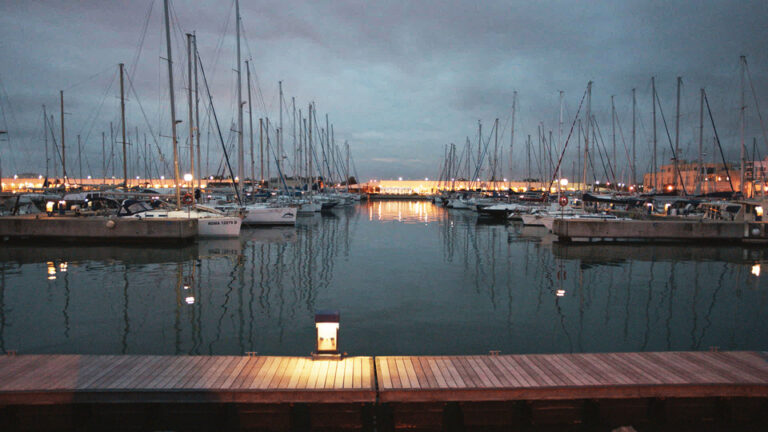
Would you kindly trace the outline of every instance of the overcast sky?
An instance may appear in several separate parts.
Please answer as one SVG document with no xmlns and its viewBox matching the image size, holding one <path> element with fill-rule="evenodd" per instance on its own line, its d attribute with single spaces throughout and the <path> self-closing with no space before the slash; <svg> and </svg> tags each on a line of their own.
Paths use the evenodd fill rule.
<svg viewBox="0 0 768 432">
<path fill-rule="evenodd" d="M 621 129 L 617 172 L 626 173 L 631 131 L 631 88 L 638 89 L 637 171 L 644 172 L 649 165 L 651 130 L 650 76 L 654 76 L 670 134 L 674 141 L 675 77 L 683 76 L 680 140 L 684 158 L 696 159 L 698 150 L 699 88 L 706 87 L 720 139 L 730 160 L 738 159 L 740 76 L 739 55 L 746 55 L 758 102 L 768 110 L 768 2 L 722 1 L 687 2 L 623 1 L 600 2 L 462 1 L 298 1 L 268 2 L 247 0 L 241 5 L 243 60 L 250 60 L 254 75 L 254 117 L 278 118 L 277 82 L 282 79 L 286 101 L 294 97 L 304 116 L 310 100 L 317 104 L 319 123 L 328 112 L 338 145 L 348 140 L 360 179 L 437 177 L 446 144 L 454 142 L 462 151 L 467 135 L 477 146 L 477 122 L 481 119 L 485 138 L 499 117 L 505 176 L 520 178 L 526 174 L 525 135 L 538 144 L 538 124 L 558 137 L 559 90 L 565 94 L 564 136 L 569 130 L 588 81 L 593 80 L 592 108 L 606 144 L 611 149 L 610 95 L 614 95 Z M 153 132 L 163 154 L 170 158 L 170 124 L 162 0 L 66 1 L 0 1 L 0 130 L 8 129 L 10 141 L 0 141 L 3 174 L 45 171 L 42 104 L 55 116 L 55 127 L 59 128 L 59 90 L 64 90 L 68 172 L 78 174 L 77 135 L 82 135 L 83 174 L 102 175 L 101 133 L 109 137 L 109 121 L 119 125 L 117 63 L 125 63 L 138 98 L 130 91 L 127 106 L 127 124 L 131 135 Z M 187 141 L 186 58 L 182 33 L 196 31 L 199 49 L 226 141 L 231 142 L 235 108 L 234 1 L 173 1 L 175 81 L 180 140 Z M 203 128 L 203 168 L 213 175 L 220 165 L 220 145 L 205 121 Z M 752 137 L 758 137 L 758 152 L 763 158 L 767 153 L 750 87 L 747 94 L 747 137 L 750 153 Z M 509 164 L 510 124 L 513 91 L 519 92 L 511 172 Z M 669 142 L 659 113 L 659 163 L 670 158 Z M 708 159 L 712 158 L 712 128 L 708 118 L 704 134 Z M 570 142 L 565 171 L 571 171 L 576 140 Z M 286 143 L 290 153 L 291 116 L 285 115 Z M 149 137 L 152 156 L 158 157 L 153 138 Z M 142 161 L 132 175 L 145 175 Z M 182 161 L 188 161 L 188 150 L 182 149 Z"/>
</svg>

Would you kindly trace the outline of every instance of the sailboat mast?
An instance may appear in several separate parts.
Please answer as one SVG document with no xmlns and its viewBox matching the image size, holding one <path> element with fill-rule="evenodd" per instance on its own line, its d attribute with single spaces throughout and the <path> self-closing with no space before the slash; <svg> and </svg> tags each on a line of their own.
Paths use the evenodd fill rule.
<svg viewBox="0 0 768 432">
<path fill-rule="evenodd" d="M 284 133 L 283 124 L 283 98 L 282 81 L 279 81 L 279 133 L 280 134 L 276 135 L 277 141 L 277 168 L 279 173 L 282 174 L 282 170 L 281 165 L 282 165 L 283 149 L 283 137 Z"/>
<path fill-rule="evenodd" d="M 66 184 L 67 175 L 66 170 L 66 164 L 65 141 L 65 134 L 64 109 L 64 105 L 63 90 L 60 90 L 60 111 L 61 133 L 61 154 L 63 175 L 65 183 Z"/>
<path fill-rule="evenodd" d="M 260 145 L 260 149 L 259 153 L 260 157 L 260 182 L 263 187 L 264 179 L 264 167 L 263 144 L 263 118 L 259 118 Z"/>
<path fill-rule="evenodd" d="M 614 95 L 611 95 L 611 104 L 612 126 L 612 148 L 613 170 L 618 171 L 617 161 L 616 146 L 616 129 L 615 122 L 616 118 L 615 105 Z M 614 182 L 616 181 L 615 176 L 616 173 L 614 173 Z"/>
<path fill-rule="evenodd" d="M 192 93 L 192 78 L 193 80 L 192 67 L 193 56 L 192 49 L 192 34 L 188 33 L 186 34 L 187 40 L 187 75 L 188 81 L 187 85 L 188 107 L 188 122 L 189 140 L 190 162 L 190 173 L 194 180 L 195 174 L 195 152 L 194 139 L 195 123 L 193 123 L 193 117 L 194 111 Z"/>
<path fill-rule="evenodd" d="M 652 116 L 653 128 L 653 136 L 652 169 L 652 180 L 653 184 L 652 189 L 657 190 L 657 139 L 656 116 L 656 98 L 655 81 L 655 77 L 651 77 L 652 89 L 652 100 L 653 112 Z"/>
<path fill-rule="evenodd" d="M 199 109 L 198 73 L 198 56 L 196 34 L 193 32 L 193 51 L 194 73 L 195 99 L 195 134 L 197 158 L 197 185 L 198 189 L 201 188 L 201 179 L 203 175 L 201 168 L 200 130 Z"/>
<path fill-rule="evenodd" d="M 591 115 L 591 95 L 592 81 L 589 81 L 587 91 L 587 103 L 586 120 L 585 139 L 584 154 L 583 177 L 583 184 L 586 191 L 587 179 L 587 174 L 589 162 L 589 139 L 590 135 Z"/>
<path fill-rule="evenodd" d="M 238 107 L 237 114 L 238 154 L 238 168 L 237 172 L 239 177 L 239 186 L 242 191 L 244 179 L 244 155 L 243 132 L 243 111 L 242 90 L 241 67 L 241 55 L 240 32 L 240 15 L 239 0 L 235 0 L 236 12 L 236 41 L 237 63 L 236 71 L 237 73 L 237 101 Z"/>
<path fill-rule="evenodd" d="M 47 135 L 48 135 L 48 125 L 46 109 L 45 105 L 43 105 L 43 113 L 44 127 L 43 136 L 44 134 L 45 154 L 46 161 L 45 170 L 46 181 L 49 175 L 49 155 Z"/>
<path fill-rule="evenodd" d="M 679 167 L 680 152 L 679 145 L 679 133 L 680 111 L 680 97 L 682 78 L 677 76 L 676 106 L 676 119 L 675 140 L 675 144 L 674 165 L 675 171 L 674 175 L 675 179 L 675 189 L 677 192 L 678 178 L 680 172 Z M 685 185 L 681 184 L 680 186 L 685 190 Z"/>
<path fill-rule="evenodd" d="M 121 118 L 121 122 L 123 154 L 123 163 L 124 179 L 123 183 L 124 187 L 128 187 L 127 153 L 126 131 L 125 114 L 124 82 L 124 64 L 120 62 L 119 67 L 120 78 Z"/>
<path fill-rule="evenodd" d="M 172 57 L 170 29 L 169 12 L 169 0 L 164 0 L 164 15 L 166 31 L 166 39 L 167 57 L 169 84 L 170 106 L 172 130 L 173 162 L 174 166 L 174 179 L 176 203 L 177 207 L 181 207 L 181 203 L 179 179 L 179 165 L 176 120 L 174 89 L 173 80 Z"/>
<path fill-rule="evenodd" d="M 514 174 L 513 170 L 514 162 L 514 158 L 513 149 L 514 143 L 515 121 L 516 107 L 517 91 L 513 91 L 513 96 L 512 115 L 511 122 L 510 145 L 509 154 L 510 164 L 509 166 L 510 174 L 509 178 L 511 183 Z"/>
<path fill-rule="evenodd" d="M 744 183 L 745 177 L 745 112 L 746 107 L 745 102 L 745 78 L 746 56 L 740 56 L 741 70 L 741 83 L 740 106 L 740 190 L 743 197 L 746 190 Z"/>
<path fill-rule="evenodd" d="M 637 185 L 636 168 L 636 104 L 636 91 L 634 87 L 632 90 L 632 168 L 632 184 L 636 186 Z"/>
<path fill-rule="evenodd" d="M 249 109 L 249 132 L 250 148 L 251 170 L 251 182 L 253 183 L 255 180 L 255 167 L 254 152 L 253 129 L 252 104 L 251 91 L 250 76 L 250 72 L 249 61 L 245 60 L 247 75 L 246 73 L 247 79 L 248 109 Z"/>
<path fill-rule="evenodd" d="M 703 180 L 704 175 L 703 162 L 703 145 L 704 105 L 704 91 L 703 87 L 700 91 L 700 109 L 699 142 L 698 169 L 697 179 L 699 183 L 699 192 L 701 192 L 701 183 Z"/>
</svg>

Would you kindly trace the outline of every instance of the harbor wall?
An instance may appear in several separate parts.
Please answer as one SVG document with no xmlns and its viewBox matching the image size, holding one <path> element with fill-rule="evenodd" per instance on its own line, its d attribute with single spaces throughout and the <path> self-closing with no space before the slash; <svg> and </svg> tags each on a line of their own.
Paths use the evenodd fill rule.
<svg viewBox="0 0 768 432">
<path fill-rule="evenodd" d="M 0 217 L 0 240 L 4 241 L 19 240 L 34 240 L 63 241 L 87 243 L 145 243 L 152 242 L 173 243 L 192 242 L 197 236 L 197 221 L 192 219 L 141 220 L 137 219 L 126 219 L 102 217 L 50 217 L 42 215 Z"/>
<path fill-rule="evenodd" d="M 689 221 L 652 221 L 642 220 L 608 221 L 567 219 L 555 219 L 553 226 L 553 232 L 561 240 L 629 239 L 652 240 L 717 241 L 768 241 L 765 223 L 721 222 Z"/>
</svg>

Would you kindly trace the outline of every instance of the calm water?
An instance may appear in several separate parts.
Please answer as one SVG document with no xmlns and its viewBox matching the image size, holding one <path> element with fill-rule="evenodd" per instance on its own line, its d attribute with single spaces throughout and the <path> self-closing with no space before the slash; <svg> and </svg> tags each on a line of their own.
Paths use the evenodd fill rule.
<svg viewBox="0 0 768 432">
<path fill-rule="evenodd" d="M 498 350 L 507 353 L 626 351 L 727 349 L 768 350 L 768 262 L 761 248 L 672 245 L 561 245 L 538 229 L 523 229 L 520 225 L 479 225 L 474 213 L 442 209 L 425 202 L 373 202 L 326 215 L 301 218 L 294 229 L 246 229 L 239 240 L 209 241 L 178 249 L 105 247 L 0 247 L 0 351 L 16 350 L 20 353 L 240 354 L 250 350 L 262 354 L 305 355 L 314 348 L 313 314 L 316 309 L 341 310 L 340 348 L 352 354 L 472 354 Z M 766 273 L 755 277 L 760 262 Z"/>
</svg>

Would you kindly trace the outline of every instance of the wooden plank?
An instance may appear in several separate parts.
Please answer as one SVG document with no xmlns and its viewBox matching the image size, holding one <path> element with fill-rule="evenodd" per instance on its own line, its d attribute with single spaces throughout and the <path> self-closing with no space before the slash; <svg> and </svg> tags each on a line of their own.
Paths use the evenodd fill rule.
<svg viewBox="0 0 768 432">
<path fill-rule="evenodd" d="M 435 379 L 436 383 L 436 388 L 448 388 L 449 386 L 445 378 L 442 373 L 442 371 L 438 363 L 436 358 L 432 357 L 427 357 L 426 360 L 433 375 Z"/>
<path fill-rule="evenodd" d="M 362 357 L 356 357 L 354 359 L 354 363 L 353 386 L 355 388 L 362 388 Z"/>
<path fill-rule="evenodd" d="M 362 369 L 361 368 L 362 380 L 362 388 L 369 389 L 374 389 L 375 385 L 373 381 L 375 379 L 372 368 L 372 364 L 373 362 L 371 358 L 367 358 L 361 357 Z"/>
<path fill-rule="evenodd" d="M 495 356 L 491 358 L 498 366 L 507 372 L 507 374 L 514 384 L 513 385 L 520 387 L 529 387 L 533 385 L 533 379 L 514 361 L 512 356 Z"/>
<path fill-rule="evenodd" d="M 321 388 L 328 389 L 332 389 L 334 385 L 336 372 L 339 363 L 342 363 L 342 359 L 337 361 L 329 361 L 328 369 L 326 375 L 325 380 Z"/>
<path fill-rule="evenodd" d="M 34 363 L 44 360 L 40 356 L 32 355 L 0 355 L 0 390 L 11 383 L 14 378 L 20 374 L 26 373 Z"/>
<path fill-rule="evenodd" d="M 130 356 L 120 356 L 113 362 L 106 362 L 100 370 L 93 373 L 81 381 L 79 379 L 77 384 L 76 389 L 86 389 L 93 385 L 97 384 L 99 380 L 105 377 L 117 369 L 130 360 Z"/>
<path fill-rule="evenodd" d="M 385 389 L 392 389 L 393 385 L 390 371 L 389 370 L 388 362 L 386 357 L 376 357 L 375 359 L 377 367 L 377 375 L 379 387 Z"/>
<path fill-rule="evenodd" d="M 533 362 L 528 356 L 521 355 L 519 356 L 515 356 L 512 360 L 516 362 L 531 376 L 534 381 L 533 387 L 546 386 L 557 386 L 561 385 L 553 379 L 549 377 L 548 373 L 544 372 L 537 363 Z"/>
<path fill-rule="evenodd" d="M 727 378 L 732 382 L 748 383 L 761 381 L 760 377 L 756 374 L 752 374 L 748 369 L 739 367 L 727 361 L 723 361 L 708 353 L 708 355 L 699 355 L 699 353 L 683 352 L 680 355 L 690 361 L 695 361 L 704 363 L 709 367 L 716 371 L 720 375 Z"/>
<path fill-rule="evenodd" d="M 388 367 L 391 376 L 392 384 L 392 388 L 403 388 L 402 382 L 400 379 L 399 372 L 398 372 L 396 359 L 392 357 L 387 357 Z"/>
<path fill-rule="evenodd" d="M 479 360 L 477 356 L 471 356 L 467 357 L 467 361 L 472 368 L 476 371 L 484 386 L 488 388 L 501 387 L 501 383 L 499 380 L 484 363 Z"/>
<path fill-rule="evenodd" d="M 633 375 L 634 384 L 661 384 L 666 382 L 664 377 L 652 370 L 648 370 L 647 367 L 642 364 L 636 364 L 631 358 L 626 355 L 621 355 L 614 353 L 603 354 L 606 358 L 606 362 L 613 364 L 617 367 Z"/>
<path fill-rule="evenodd" d="M 269 389 L 275 389 L 286 373 L 289 364 L 291 359 L 288 357 L 281 357 L 275 368 L 271 378 L 266 382 L 264 388 Z"/>
<path fill-rule="evenodd" d="M 201 362 L 197 364 L 192 368 L 190 373 L 181 380 L 175 385 L 172 387 L 175 389 L 190 389 L 194 388 L 195 383 L 204 377 L 208 366 L 215 364 L 215 359 L 212 357 L 203 357 Z"/>
<path fill-rule="evenodd" d="M 321 366 L 320 362 L 316 361 L 311 361 L 311 370 L 305 385 L 305 386 L 301 388 L 310 389 L 314 389 L 316 384 Z"/>
<path fill-rule="evenodd" d="M 272 366 L 278 359 L 275 357 L 267 356 L 262 364 L 257 368 L 256 373 L 250 383 L 247 384 L 245 388 L 250 389 L 256 389 L 261 388 L 262 384 L 267 378 L 268 373 Z"/>
<path fill-rule="evenodd" d="M 224 373 L 216 380 L 212 386 L 215 389 L 220 389 L 229 388 L 229 387 L 239 374 L 242 369 L 247 364 L 248 358 L 247 356 L 234 356 L 232 362 L 228 366 Z"/>
<path fill-rule="evenodd" d="M 347 363 L 346 361 L 338 361 L 337 364 L 333 386 L 334 389 L 343 389 L 343 384 L 344 380 L 345 370 Z"/>
<path fill-rule="evenodd" d="M 17 390 L 20 388 L 24 388 L 26 383 L 40 373 L 41 370 L 45 370 L 51 363 L 55 361 L 56 356 L 47 356 L 41 355 L 33 357 L 25 369 L 22 370 L 7 382 L 3 386 L 5 390 Z"/>
<path fill-rule="evenodd" d="M 429 382 L 425 372 L 422 368 L 419 357 L 408 357 L 408 361 L 410 365 L 410 367 L 413 371 L 420 388 L 430 388 Z"/>
<path fill-rule="evenodd" d="M 298 363 L 299 359 L 296 357 L 290 357 L 284 370 L 280 380 L 271 388 L 278 388 L 282 389 L 287 388 L 288 384 L 293 376 L 297 375 Z"/>
<path fill-rule="evenodd" d="M 184 356 L 182 362 L 178 367 L 178 371 L 173 374 L 169 374 L 163 382 L 158 383 L 158 388 L 167 389 L 171 387 L 185 377 L 190 370 L 197 363 L 199 356 Z"/>
<path fill-rule="evenodd" d="M 292 377 L 287 387 L 291 389 L 304 388 L 305 384 L 308 379 L 309 373 L 311 369 L 311 361 L 305 358 L 299 358 L 297 366 L 297 374 Z"/>
<path fill-rule="evenodd" d="M 231 385 L 231 388 L 236 389 L 243 389 L 253 381 L 258 371 L 263 364 L 267 359 L 263 357 L 249 357 L 247 365 Z"/>
<path fill-rule="evenodd" d="M 302 389 L 306 388 L 308 382 L 313 368 L 315 366 L 313 360 L 305 359 L 302 369 L 302 374 L 295 388 Z"/>
<path fill-rule="evenodd" d="M 548 378 L 555 382 L 557 386 L 563 386 L 568 387 L 576 384 L 574 381 L 568 378 L 564 372 L 559 370 L 550 363 L 549 358 L 541 355 L 528 355 L 527 358 L 538 366 Z"/>
<path fill-rule="evenodd" d="M 125 356 L 123 362 L 117 364 L 96 380 L 91 382 L 86 385 L 81 386 L 82 389 L 111 389 L 120 388 L 122 384 L 136 377 L 135 372 L 139 370 L 147 364 L 152 362 L 154 358 L 151 356 Z"/>
<path fill-rule="evenodd" d="M 575 364 L 589 371 L 596 377 L 602 385 L 609 385 L 615 382 L 626 385 L 632 384 L 632 380 L 620 370 L 609 364 L 604 362 L 600 357 L 590 354 L 580 354 L 572 356 L 571 359 Z"/>
<path fill-rule="evenodd" d="M 453 356 L 451 359 L 452 363 L 456 368 L 458 370 L 461 377 L 465 382 L 465 386 L 475 388 L 483 388 L 484 386 L 477 372 L 472 368 L 470 366 L 466 356 Z"/>
<path fill-rule="evenodd" d="M 577 385 L 585 386 L 594 385 L 598 385 L 599 381 L 589 375 L 583 368 L 577 367 L 571 362 L 568 360 L 572 355 L 551 355 L 546 357 L 557 369 L 563 371 L 569 379 Z"/>
<path fill-rule="evenodd" d="M 161 388 L 173 375 L 178 374 L 183 365 L 184 357 L 171 357 L 164 360 L 158 368 L 158 373 L 150 380 L 145 384 L 143 388 L 148 389 L 156 389 Z"/>
<path fill-rule="evenodd" d="M 420 357 L 422 356 L 414 358 L 418 363 L 426 382 L 426 386 L 429 388 L 437 388 L 438 384 L 433 372 L 430 366 L 426 357 Z M 424 387 L 423 383 L 421 387 Z"/>
</svg>

